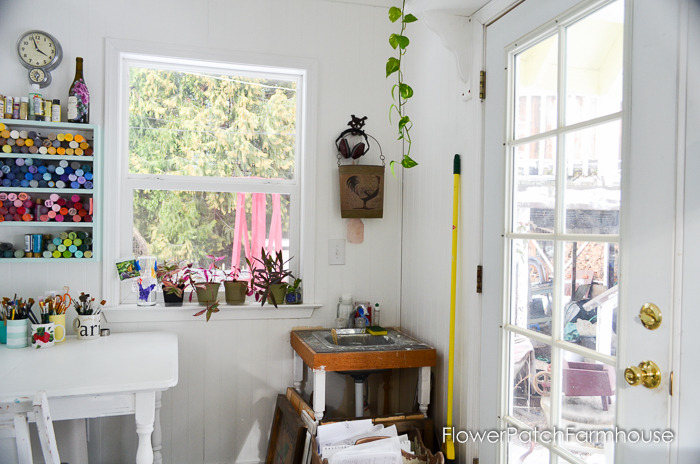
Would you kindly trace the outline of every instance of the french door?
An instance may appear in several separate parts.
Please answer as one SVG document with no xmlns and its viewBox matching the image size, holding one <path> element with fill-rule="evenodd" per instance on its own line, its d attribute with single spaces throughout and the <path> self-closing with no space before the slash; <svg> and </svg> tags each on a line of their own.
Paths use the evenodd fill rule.
<svg viewBox="0 0 700 464">
<path fill-rule="evenodd" d="M 674 64 L 672 39 L 674 15 L 653 2 L 626 1 L 527 0 L 486 29 L 486 70 L 488 95 L 484 103 L 484 270 L 481 423 L 485 429 L 512 430 L 503 440 L 479 447 L 482 462 L 538 464 L 549 463 L 665 463 L 669 455 L 669 402 L 674 276 L 676 102 L 675 74 L 658 68 Z M 655 331 L 644 327 L 638 314 L 647 302 L 661 308 L 662 323 Z M 650 360 L 660 369 L 657 376 L 646 375 L 651 363 L 629 371 L 624 369 Z M 651 384 L 660 378 L 657 388 L 630 385 L 643 377 Z"/>
</svg>

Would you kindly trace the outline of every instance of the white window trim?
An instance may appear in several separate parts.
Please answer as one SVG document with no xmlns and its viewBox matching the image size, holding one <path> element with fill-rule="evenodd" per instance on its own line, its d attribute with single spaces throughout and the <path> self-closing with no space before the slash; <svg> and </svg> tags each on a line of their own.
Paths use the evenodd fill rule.
<svg viewBox="0 0 700 464">
<path fill-rule="evenodd" d="M 197 48 L 114 39 L 105 39 L 105 137 L 104 164 L 106 173 L 119 173 L 119 175 L 106 175 L 104 180 L 105 204 L 114 214 L 104 214 L 103 248 L 104 252 L 102 285 L 103 297 L 108 303 L 105 312 L 108 319 L 114 320 L 118 310 L 120 322 L 143 321 L 143 316 L 136 316 L 133 304 L 120 304 L 120 282 L 116 273 L 115 263 L 121 257 L 120 250 L 130 247 L 131 235 L 120 233 L 121 223 L 132 216 L 131 202 L 122 201 L 123 189 L 127 188 L 126 167 L 124 140 L 120 135 L 125 129 L 128 94 L 123 91 L 128 61 L 139 55 L 146 55 L 154 60 L 161 56 L 165 60 L 175 59 L 229 63 L 239 69 L 248 67 L 259 72 L 261 68 L 274 68 L 276 74 L 287 69 L 294 74 L 302 73 L 300 86 L 302 98 L 299 102 L 299 124 L 302 129 L 299 134 L 298 151 L 304 155 L 298 157 L 295 172 L 300 184 L 300 200 L 291 206 L 300 208 L 299 224 L 290 224 L 291 228 L 300 232 L 294 268 L 302 278 L 305 305 L 281 305 L 278 310 L 251 311 L 260 304 L 247 304 L 242 307 L 222 304 L 220 314 L 225 319 L 308 318 L 318 305 L 315 301 L 315 221 L 316 162 L 317 62 L 311 59 L 256 54 L 234 51 Z M 157 318 L 159 313 L 172 310 L 161 305 L 148 308 L 139 307 L 139 312 L 152 311 L 153 320 L 182 320 L 177 316 Z M 215 178 L 207 190 L 219 190 Z M 198 305 L 184 303 L 187 310 L 195 310 Z M 273 185 L 265 185 L 266 192 Z M 196 318 L 181 318 L 190 321 Z M 257 182 L 268 184 L 265 180 Z"/>
</svg>

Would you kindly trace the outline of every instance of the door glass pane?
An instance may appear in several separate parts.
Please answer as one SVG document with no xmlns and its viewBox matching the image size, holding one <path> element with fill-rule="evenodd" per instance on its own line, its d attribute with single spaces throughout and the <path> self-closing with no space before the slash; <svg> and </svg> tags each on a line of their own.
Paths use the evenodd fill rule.
<svg viewBox="0 0 700 464">
<path fill-rule="evenodd" d="M 567 48 L 566 67 L 566 124 L 569 125 L 621 111 L 622 105 L 623 37 L 624 1 L 618 0 L 568 27 L 566 31 Z"/>
<path fill-rule="evenodd" d="M 516 233 L 526 233 L 530 232 L 543 233 L 554 233 L 554 214 L 556 187 L 556 137 L 514 147 L 513 170 L 514 174 L 512 231 Z"/>
<path fill-rule="evenodd" d="M 549 368 L 551 361 L 551 346 L 518 334 L 510 334 L 510 355 L 511 391 L 509 397 L 509 412 L 511 416 L 534 429 L 542 430 L 546 429 L 549 422 L 541 406 L 542 397 L 549 396 L 550 384 Z"/>
<path fill-rule="evenodd" d="M 520 436 L 511 436 L 508 442 L 507 455 L 507 464 L 549 464 L 550 460 L 550 454 L 549 450 L 540 444 L 534 441 L 528 441 L 526 435 Z"/>
<path fill-rule="evenodd" d="M 565 138 L 566 178 L 565 202 L 566 208 L 566 233 L 604 234 L 619 234 L 619 215 L 621 195 L 620 185 L 621 181 L 621 120 L 566 134 Z"/>
<path fill-rule="evenodd" d="M 564 432 L 557 436 L 560 445 L 575 456 L 588 463 L 612 464 L 613 429 L 614 431 L 616 402 L 615 387 L 616 376 L 614 367 L 581 356 L 562 349 L 562 372 L 561 419 L 559 430 Z M 549 399 L 543 399 L 542 404 L 544 410 L 549 410 Z M 610 460 L 606 461 L 606 452 L 609 453 Z"/>
<path fill-rule="evenodd" d="M 561 281 L 563 285 L 563 306 L 562 310 L 563 340 L 583 346 L 607 355 L 615 356 L 617 351 L 618 274 L 619 258 L 619 244 L 592 242 L 565 242 L 564 247 L 564 258 L 565 264 Z M 572 296 L 572 282 L 575 289 Z"/>
<path fill-rule="evenodd" d="M 554 249 L 553 242 L 542 240 L 526 240 L 522 239 L 512 241 L 510 293 L 510 323 L 514 325 L 551 336 L 552 306 L 552 297 L 553 257 Z"/>
<path fill-rule="evenodd" d="M 515 112 L 514 116 L 515 128 L 514 135 L 515 139 L 531 136 L 557 128 L 557 89 L 558 75 L 557 71 L 558 55 L 558 35 L 554 35 L 515 55 Z"/>
</svg>

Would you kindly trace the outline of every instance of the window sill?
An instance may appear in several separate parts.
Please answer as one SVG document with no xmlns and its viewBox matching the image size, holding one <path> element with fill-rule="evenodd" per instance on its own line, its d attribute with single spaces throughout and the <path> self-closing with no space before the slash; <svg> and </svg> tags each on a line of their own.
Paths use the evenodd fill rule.
<svg viewBox="0 0 700 464">
<path fill-rule="evenodd" d="M 138 306 L 134 304 L 127 304 L 103 309 L 106 321 L 115 323 L 128 322 L 206 322 L 206 314 L 193 318 L 193 314 L 205 308 L 196 304 L 185 304 L 180 307 L 166 307 L 161 304 L 148 307 Z M 266 305 L 262 307 L 258 304 L 247 304 L 239 306 L 222 305 L 219 312 L 212 315 L 212 320 L 253 320 L 276 319 L 307 319 L 311 317 L 315 309 L 322 307 L 322 304 L 279 305 L 278 309 L 271 305 Z"/>
</svg>

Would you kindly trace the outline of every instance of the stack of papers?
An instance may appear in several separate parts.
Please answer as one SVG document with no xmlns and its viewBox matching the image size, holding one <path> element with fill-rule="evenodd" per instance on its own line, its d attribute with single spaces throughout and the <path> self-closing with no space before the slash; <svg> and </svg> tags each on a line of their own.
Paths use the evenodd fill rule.
<svg viewBox="0 0 700 464">
<path fill-rule="evenodd" d="M 329 464 L 402 464 L 401 450 L 411 453 L 410 444 L 407 435 L 398 436 L 396 426 L 385 427 L 381 424 L 375 425 L 369 420 L 348 421 L 318 426 L 317 439 L 321 457 L 329 460 Z M 371 437 L 387 437 L 383 439 L 357 445 L 355 444 L 358 440 Z"/>
</svg>

